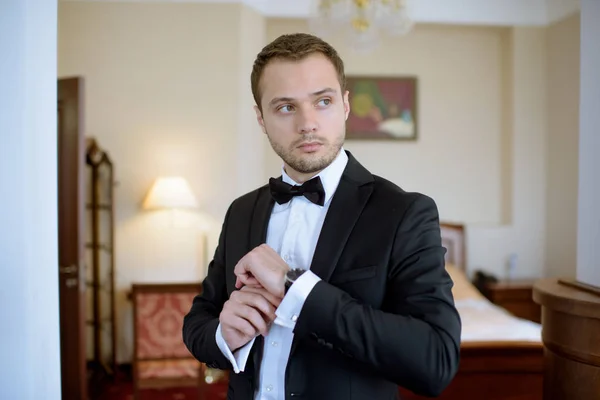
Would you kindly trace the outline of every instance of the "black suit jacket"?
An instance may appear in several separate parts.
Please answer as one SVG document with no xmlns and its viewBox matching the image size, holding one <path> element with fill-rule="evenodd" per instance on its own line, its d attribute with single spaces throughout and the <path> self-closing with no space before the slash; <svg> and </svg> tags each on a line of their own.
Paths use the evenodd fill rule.
<svg viewBox="0 0 600 400">
<path fill-rule="evenodd" d="M 461 325 L 451 292 L 453 283 L 446 271 L 437 208 L 433 200 L 422 194 L 406 192 L 390 182 L 371 174 L 348 152 L 349 160 L 323 225 L 310 269 L 322 279 L 308 296 L 296 324 L 293 343 L 286 371 L 286 399 L 332 400 L 365 399 L 398 399 L 398 385 L 421 395 L 437 396 L 450 382 L 458 369 Z M 203 292 L 197 297 L 184 321 L 183 334 L 184 342 L 195 357 L 213 368 L 232 369 L 232 365 L 217 347 L 215 336 L 223 304 L 235 288 L 234 266 L 247 252 L 264 242 L 273 202 L 267 185 L 233 201 L 227 212 L 215 255 L 203 284 Z M 230 373 L 229 398 L 237 400 L 253 399 L 264 341 L 260 335 L 253 345 L 245 372 Z"/>
</svg>

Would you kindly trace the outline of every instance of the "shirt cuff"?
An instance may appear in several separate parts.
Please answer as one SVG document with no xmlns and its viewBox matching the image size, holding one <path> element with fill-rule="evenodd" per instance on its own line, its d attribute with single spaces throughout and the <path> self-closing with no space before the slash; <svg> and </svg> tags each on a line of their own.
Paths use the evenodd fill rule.
<svg viewBox="0 0 600 400">
<path fill-rule="evenodd" d="M 219 348 L 224 355 L 232 363 L 233 369 L 236 374 L 244 371 L 247 360 L 251 349 L 254 342 L 255 338 L 242 347 L 236 351 L 234 355 L 229 348 L 222 335 L 220 322 L 216 331 L 216 341 Z"/>
<path fill-rule="evenodd" d="M 274 323 L 291 329 L 294 329 L 297 319 L 308 296 L 314 287 L 321 279 L 311 271 L 307 270 L 291 285 L 287 293 L 280 304 L 275 313 L 276 317 Z"/>
</svg>

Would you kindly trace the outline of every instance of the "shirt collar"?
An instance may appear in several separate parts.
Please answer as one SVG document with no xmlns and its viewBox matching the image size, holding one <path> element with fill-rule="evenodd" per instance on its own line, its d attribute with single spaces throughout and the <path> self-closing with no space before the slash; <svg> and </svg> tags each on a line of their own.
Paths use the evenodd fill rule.
<svg viewBox="0 0 600 400">
<path fill-rule="evenodd" d="M 342 147 L 333 162 L 327 167 L 315 176 L 319 176 L 325 191 L 325 204 L 327 204 L 335 192 L 348 161 L 348 156 Z M 301 185 L 296 182 L 285 172 L 285 168 L 282 166 L 282 180 L 287 183 L 293 185 Z"/>
</svg>

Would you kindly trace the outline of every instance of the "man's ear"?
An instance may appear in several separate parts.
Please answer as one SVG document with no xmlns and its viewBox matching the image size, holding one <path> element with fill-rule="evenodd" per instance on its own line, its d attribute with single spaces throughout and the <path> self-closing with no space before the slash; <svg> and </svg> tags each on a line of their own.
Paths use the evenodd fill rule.
<svg viewBox="0 0 600 400">
<path fill-rule="evenodd" d="M 343 96 L 343 100 L 345 113 L 345 118 L 347 121 L 350 112 L 349 93 L 349 92 L 350 91 L 346 90 Z"/>
<path fill-rule="evenodd" d="M 255 105 L 254 108 L 256 114 L 257 120 L 264 134 L 265 133 L 266 135 L 266 129 L 264 125 L 264 120 L 262 116 L 262 113 L 258 106 Z"/>
</svg>

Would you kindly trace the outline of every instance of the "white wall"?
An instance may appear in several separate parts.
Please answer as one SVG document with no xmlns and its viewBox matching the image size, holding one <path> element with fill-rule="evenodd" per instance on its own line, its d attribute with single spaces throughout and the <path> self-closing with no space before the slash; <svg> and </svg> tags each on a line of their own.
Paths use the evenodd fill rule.
<svg viewBox="0 0 600 400">
<path fill-rule="evenodd" d="M 582 0 L 581 9 L 581 28 L 580 107 L 579 164 L 578 189 L 577 258 L 577 267 L 576 276 L 578 281 L 600 288 L 600 209 L 598 205 L 600 198 L 600 179 L 597 175 L 600 171 L 600 160 L 597 156 L 600 152 L 600 133 L 598 128 L 600 124 L 600 33 L 600 3 L 595 0 Z"/>
<path fill-rule="evenodd" d="M 56 23 L 56 0 L 31 1 L 9 0 L 0 3 L 0 49 L 2 56 L 0 63 L 0 141 L 0 189 L 2 202 L 0 208 L 0 319 L 3 325 L 0 334 L 0 398 L 30 400 L 44 399 L 57 400 L 61 398 L 58 285 L 57 158 Z"/>
</svg>

